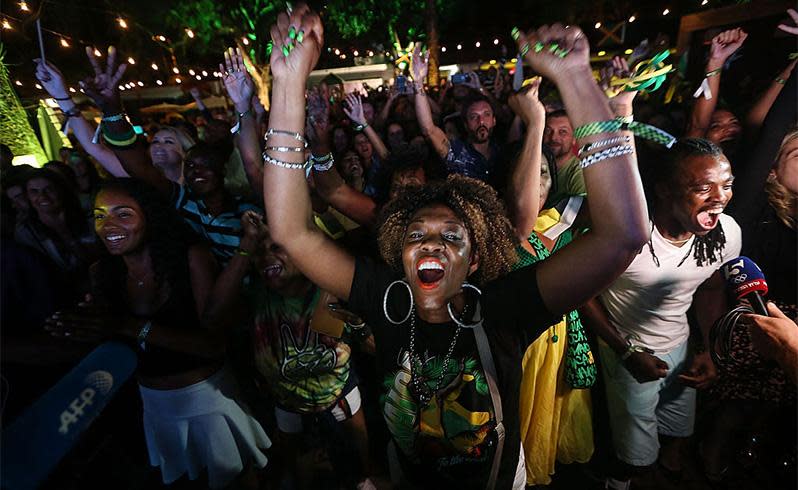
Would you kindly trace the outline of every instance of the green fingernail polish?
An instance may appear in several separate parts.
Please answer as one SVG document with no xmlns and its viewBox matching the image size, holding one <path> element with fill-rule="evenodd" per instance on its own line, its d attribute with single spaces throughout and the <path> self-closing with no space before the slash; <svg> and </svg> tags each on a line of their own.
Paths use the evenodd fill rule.
<svg viewBox="0 0 798 490">
<path fill-rule="evenodd" d="M 303 42 L 304 36 L 304 32 L 305 31 L 301 30 L 297 33 L 296 41 L 300 44 Z"/>
<path fill-rule="evenodd" d="M 569 51 L 565 50 L 558 50 L 558 51 L 557 55 L 562 58 L 566 57 L 568 55 Z"/>
<path fill-rule="evenodd" d="M 282 48 L 282 52 L 284 56 L 284 57 L 288 57 L 290 51 L 287 45 L 284 45 Z"/>
<path fill-rule="evenodd" d="M 544 47 L 544 46 L 542 43 L 538 42 L 536 42 L 534 46 L 534 49 L 536 53 L 537 53 L 541 52 Z"/>
<path fill-rule="evenodd" d="M 289 39 L 293 40 L 296 39 L 297 34 L 296 30 L 292 25 L 289 30 L 288 35 Z"/>
<path fill-rule="evenodd" d="M 558 44 L 556 43 L 551 43 L 550 47 L 549 45 L 549 50 L 551 53 L 555 53 L 558 49 Z"/>
<path fill-rule="evenodd" d="M 524 45 L 521 50 L 521 55 L 524 56 L 529 52 L 530 47 L 528 43 Z"/>
<path fill-rule="evenodd" d="M 518 40 L 519 36 L 520 38 L 520 33 L 518 28 L 517 27 L 513 27 L 511 31 L 511 35 L 514 40 Z"/>
</svg>

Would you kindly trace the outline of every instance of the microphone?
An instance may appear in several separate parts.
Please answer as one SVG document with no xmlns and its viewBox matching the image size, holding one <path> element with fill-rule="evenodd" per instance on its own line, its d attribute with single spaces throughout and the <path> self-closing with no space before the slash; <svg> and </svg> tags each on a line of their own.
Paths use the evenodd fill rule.
<svg viewBox="0 0 798 490">
<path fill-rule="evenodd" d="M 133 350 L 119 342 L 106 342 L 95 349 L 2 432 L 2 442 L 0 486 L 5 489 L 35 489 L 45 480 L 50 472 L 78 440 L 80 436 L 100 413 L 119 388 L 134 373 L 138 358 Z"/>
<path fill-rule="evenodd" d="M 737 299 L 744 299 L 748 300 L 756 314 L 764 316 L 768 316 L 767 310 L 763 297 L 768 293 L 768 287 L 763 272 L 751 259 L 741 256 L 729 261 L 721 267 L 728 289 L 734 294 Z"/>
</svg>

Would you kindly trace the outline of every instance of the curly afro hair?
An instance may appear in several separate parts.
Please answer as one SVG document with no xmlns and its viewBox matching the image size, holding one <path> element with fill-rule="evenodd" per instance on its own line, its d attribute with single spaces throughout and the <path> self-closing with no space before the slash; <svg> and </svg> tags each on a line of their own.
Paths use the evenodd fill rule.
<svg viewBox="0 0 798 490">
<path fill-rule="evenodd" d="M 517 239 L 504 207 L 493 188 L 478 180 L 458 175 L 451 175 L 444 181 L 434 182 L 419 188 L 410 189 L 387 204 L 383 210 L 378 236 L 380 254 L 389 265 L 399 272 L 403 271 L 402 262 L 402 252 L 406 230 L 413 216 L 421 209 L 438 204 L 446 206 L 463 222 L 469 233 L 474 248 L 480 259 L 480 265 L 471 278 L 471 282 L 480 285 L 495 279 L 509 272 L 518 259 L 517 252 Z"/>
</svg>

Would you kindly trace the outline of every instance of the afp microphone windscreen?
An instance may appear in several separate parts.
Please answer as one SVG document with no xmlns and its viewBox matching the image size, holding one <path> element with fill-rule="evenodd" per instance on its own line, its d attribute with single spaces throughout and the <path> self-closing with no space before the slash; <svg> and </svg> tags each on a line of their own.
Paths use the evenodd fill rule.
<svg viewBox="0 0 798 490">
<path fill-rule="evenodd" d="M 2 452 L 0 456 L 3 470 L 0 479 L 2 488 L 10 490 L 37 488 L 100 413 L 119 388 L 135 371 L 137 360 L 135 352 L 124 344 L 116 342 L 108 342 L 99 346 L 9 425 L 2 433 Z"/>
<path fill-rule="evenodd" d="M 768 288 L 764 275 L 760 268 L 751 259 L 741 256 L 729 261 L 721 267 L 721 270 L 726 282 L 728 290 L 733 293 L 735 297 L 739 299 L 753 292 L 757 292 L 763 296 L 767 294 Z"/>
</svg>

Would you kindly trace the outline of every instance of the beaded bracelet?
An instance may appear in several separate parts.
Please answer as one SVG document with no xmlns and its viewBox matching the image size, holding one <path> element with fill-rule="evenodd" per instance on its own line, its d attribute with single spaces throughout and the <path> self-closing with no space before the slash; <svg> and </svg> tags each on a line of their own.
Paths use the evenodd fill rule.
<svg viewBox="0 0 798 490">
<path fill-rule="evenodd" d="M 331 169 L 335 162 L 331 152 L 330 153 L 321 157 L 316 157 L 311 154 L 311 160 L 313 163 L 313 169 L 318 172 L 325 172 Z"/>
<path fill-rule="evenodd" d="M 304 144 L 304 147 L 307 148 L 308 146 L 307 140 L 300 133 L 281 130 L 270 128 L 267 132 L 263 138 L 267 140 L 271 136 L 280 134 L 290 136 L 294 139 Z"/>
<path fill-rule="evenodd" d="M 587 156 L 580 160 L 580 165 L 582 169 L 584 169 L 594 164 L 604 160 L 633 153 L 635 149 L 630 145 L 617 145 Z"/>
<path fill-rule="evenodd" d="M 619 143 L 629 143 L 631 139 L 628 135 L 623 136 L 618 136 L 597 141 L 586 144 L 580 148 L 578 152 L 578 156 L 580 156 L 584 153 L 586 153 L 606 146 L 615 145 Z"/>
<path fill-rule="evenodd" d="M 294 152 L 298 153 L 306 151 L 304 147 L 297 147 L 277 146 L 267 146 L 265 149 L 267 150 L 284 153 L 290 152 Z"/>
<path fill-rule="evenodd" d="M 287 162 L 275 159 L 270 156 L 264 152 L 262 156 L 265 163 L 267 163 L 283 168 L 295 170 L 304 170 L 309 167 L 310 160 L 302 163 L 295 163 Z"/>
<path fill-rule="evenodd" d="M 709 78 L 716 75 L 720 74 L 722 71 L 722 67 L 710 71 L 705 74 L 705 78 Z"/>
</svg>

